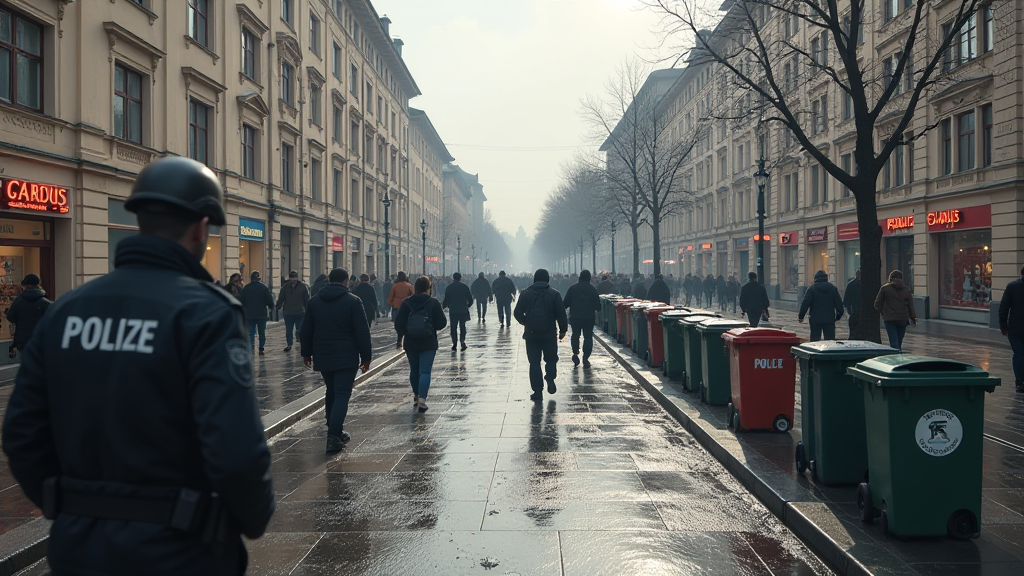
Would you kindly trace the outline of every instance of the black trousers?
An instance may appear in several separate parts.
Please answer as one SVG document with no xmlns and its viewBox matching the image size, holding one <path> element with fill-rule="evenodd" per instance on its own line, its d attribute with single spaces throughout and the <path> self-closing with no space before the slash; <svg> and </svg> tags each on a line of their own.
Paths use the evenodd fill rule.
<svg viewBox="0 0 1024 576">
<path fill-rule="evenodd" d="M 558 359 L 557 349 L 558 343 L 556 336 L 552 335 L 547 337 L 526 339 L 526 348 L 529 365 L 529 371 L 531 387 L 534 392 L 542 392 L 545 380 L 555 380 L 557 373 L 556 367 Z M 542 355 L 545 366 L 542 374 L 541 363 Z"/>
<path fill-rule="evenodd" d="M 818 323 L 814 322 L 809 322 L 810 330 L 810 341 L 813 342 L 823 340 L 835 340 L 835 322 Z"/>
<path fill-rule="evenodd" d="M 452 319 L 450 322 L 450 332 L 452 344 L 455 345 L 460 342 L 464 343 L 466 338 L 466 320 L 456 320 Z M 459 333 L 460 329 L 461 331 L 461 339 Z"/>
<path fill-rule="evenodd" d="M 757 327 L 762 317 L 762 311 L 747 311 L 748 321 L 751 327 Z"/>
<path fill-rule="evenodd" d="M 581 332 L 583 337 L 583 356 L 585 360 L 592 354 L 593 346 L 593 334 L 595 325 L 595 321 L 591 320 L 571 320 L 570 325 L 572 329 L 570 343 L 574 355 L 578 355 L 580 348 L 580 338 Z"/>
<path fill-rule="evenodd" d="M 485 318 L 487 311 L 487 300 L 477 300 L 476 304 L 477 306 L 477 310 L 478 318 L 482 320 Z"/>
</svg>

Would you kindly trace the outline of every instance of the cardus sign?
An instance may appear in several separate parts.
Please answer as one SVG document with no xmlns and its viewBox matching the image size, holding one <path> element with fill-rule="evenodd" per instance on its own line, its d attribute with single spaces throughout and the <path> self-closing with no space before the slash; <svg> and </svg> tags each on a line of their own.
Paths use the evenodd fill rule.
<svg viewBox="0 0 1024 576">
<path fill-rule="evenodd" d="M 27 181 L 18 179 L 2 178 L 0 182 L 0 188 L 2 192 L 0 196 L 0 209 L 13 209 L 47 213 L 68 214 L 70 210 L 68 189 L 60 186 Z"/>
</svg>

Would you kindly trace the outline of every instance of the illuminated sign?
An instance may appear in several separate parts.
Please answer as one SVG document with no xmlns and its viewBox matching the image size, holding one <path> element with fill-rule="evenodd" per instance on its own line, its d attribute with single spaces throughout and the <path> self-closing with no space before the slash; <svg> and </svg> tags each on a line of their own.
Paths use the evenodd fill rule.
<svg viewBox="0 0 1024 576">
<path fill-rule="evenodd" d="M 687 245 L 686 247 L 686 251 L 690 252 L 694 251 L 694 245 Z"/>
<path fill-rule="evenodd" d="M 9 209 L 26 210 L 36 212 L 51 212 L 61 214 L 68 214 L 70 210 L 68 189 L 63 187 L 15 179 L 2 179 L 2 185 L 3 193 L 0 197 L 0 209 Z"/>
<path fill-rule="evenodd" d="M 755 234 L 752 238 L 754 242 L 758 242 L 762 240 L 762 238 L 759 234 Z M 764 241 L 767 242 L 771 240 L 771 235 L 766 234 L 763 238 Z"/>
<path fill-rule="evenodd" d="M 439 257 L 435 256 L 427 256 L 424 261 L 431 262 L 439 262 Z"/>
<path fill-rule="evenodd" d="M 946 228 L 953 228 L 957 224 L 961 222 L 961 211 L 956 209 L 942 211 L 930 212 L 927 215 L 927 223 L 929 227 L 936 226 L 943 226 Z"/>
<path fill-rule="evenodd" d="M 240 240 L 255 241 L 263 241 L 265 238 L 265 221 L 252 220 L 244 218 L 239 218 L 239 236 Z"/>
<path fill-rule="evenodd" d="M 344 237 L 337 235 L 332 236 L 331 248 L 333 252 L 340 252 L 344 251 Z"/>
<path fill-rule="evenodd" d="M 807 242 L 810 243 L 821 243 L 827 241 L 827 235 L 828 227 L 820 227 L 806 230 Z"/>
<path fill-rule="evenodd" d="M 788 246 L 791 245 L 796 245 L 798 241 L 798 232 L 790 232 L 788 233 L 783 233 L 779 235 L 779 244 Z"/>
<path fill-rule="evenodd" d="M 702 243 L 700 247 L 702 248 L 700 249 L 707 251 L 707 250 L 711 250 L 713 246 L 712 243 Z"/>
<path fill-rule="evenodd" d="M 961 229 L 986 228 L 991 226 L 991 205 L 954 209 L 928 212 L 927 217 L 927 226 L 929 231 L 939 232 L 951 229 Z"/>
<path fill-rule="evenodd" d="M 913 228 L 914 224 L 914 218 L 913 214 L 908 216 L 904 216 L 885 219 L 885 225 L 884 229 L 887 231 L 893 231 L 902 229 Z M 930 221 L 930 214 L 929 219 Z"/>
</svg>

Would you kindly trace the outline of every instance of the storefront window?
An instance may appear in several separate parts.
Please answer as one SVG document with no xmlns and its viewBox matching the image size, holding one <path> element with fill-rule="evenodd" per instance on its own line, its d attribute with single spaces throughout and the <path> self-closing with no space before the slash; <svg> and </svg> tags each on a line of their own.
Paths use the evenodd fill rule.
<svg viewBox="0 0 1024 576">
<path fill-rule="evenodd" d="M 221 252 L 222 246 L 221 237 L 215 234 L 211 227 L 210 235 L 207 244 L 207 250 L 201 262 L 211 276 L 222 281 L 226 281 L 226 278 L 220 278 L 222 267 Z"/>
<path fill-rule="evenodd" d="M 914 257 L 914 236 L 887 237 L 884 242 L 886 267 L 883 271 L 883 279 L 887 278 L 889 273 L 894 270 L 900 270 L 903 275 L 903 283 L 913 291 L 915 286 L 914 281 L 913 261 Z"/>
<path fill-rule="evenodd" d="M 783 290 L 787 292 L 796 292 L 799 284 L 798 247 L 796 246 L 781 247 L 782 255 L 782 268 Z"/>
<path fill-rule="evenodd" d="M 943 306 L 952 306 L 989 309 L 991 300 L 991 276 L 992 272 L 991 245 L 991 230 L 975 230 L 973 231 L 943 233 L 939 235 L 939 303 Z"/>
<path fill-rule="evenodd" d="M 815 273 L 819 270 L 828 271 L 829 259 L 827 244 L 823 243 L 807 244 L 807 258 L 808 264 L 807 269 L 807 285 L 813 284 L 813 278 Z"/>
<path fill-rule="evenodd" d="M 860 244 L 859 240 L 855 241 L 841 242 L 844 257 L 843 272 L 843 276 L 844 284 L 855 278 L 856 270 L 860 268 L 861 259 Z"/>
</svg>

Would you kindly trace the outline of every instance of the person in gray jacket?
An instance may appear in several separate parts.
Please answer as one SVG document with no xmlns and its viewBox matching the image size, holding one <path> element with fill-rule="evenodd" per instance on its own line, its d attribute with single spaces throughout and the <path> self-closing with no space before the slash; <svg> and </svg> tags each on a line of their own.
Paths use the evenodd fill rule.
<svg viewBox="0 0 1024 576">
<path fill-rule="evenodd" d="M 562 302 L 564 307 L 570 309 L 569 321 L 572 331 L 570 342 L 573 354 L 572 359 L 574 366 L 578 366 L 580 362 L 579 354 L 580 350 L 580 335 L 583 335 L 583 368 L 590 368 L 589 358 L 593 349 L 593 333 L 596 322 L 595 313 L 600 310 L 600 301 L 597 289 L 591 283 L 592 274 L 589 270 L 583 269 L 579 275 L 579 281 L 568 289 Z"/>
<path fill-rule="evenodd" d="M 802 324 L 809 310 L 810 336 L 810 342 L 822 340 L 836 340 L 835 325 L 842 317 L 844 312 L 843 302 L 836 287 L 828 281 L 828 276 L 822 269 L 814 274 L 814 284 L 807 289 L 799 310 L 798 319 Z"/>
<path fill-rule="evenodd" d="M 259 356 L 265 356 L 266 334 L 266 328 L 269 311 L 273 309 L 275 304 L 271 291 L 262 281 L 259 271 L 253 271 L 250 276 L 250 283 L 245 286 L 240 293 L 239 299 L 243 306 L 245 318 L 249 334 L 250 341 L 255 351 L 255 339 L 258 332 L 259 338 Z"/>
<path fill-rule="evenodd" d="M 301 334 L 303 318 L 311 296 L 306 285 L 300 281 L 296 271 L 290 271 L 289 280 L 281 288 L 277 301 L 276 308 L 283 311 L 286 330 L 286 347 L 283 352 L 290 352 L 293 344 L 293 335 Z"/>
</svg>

